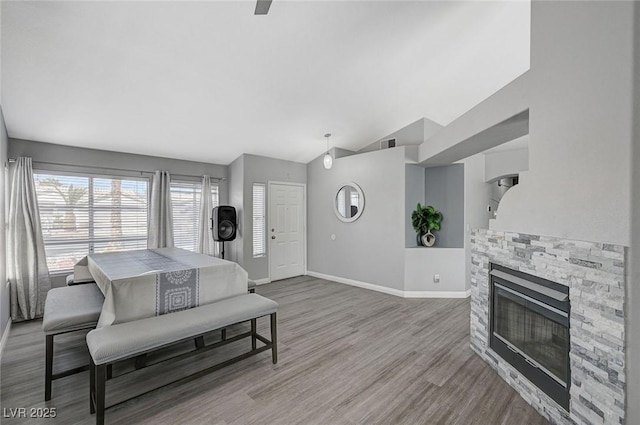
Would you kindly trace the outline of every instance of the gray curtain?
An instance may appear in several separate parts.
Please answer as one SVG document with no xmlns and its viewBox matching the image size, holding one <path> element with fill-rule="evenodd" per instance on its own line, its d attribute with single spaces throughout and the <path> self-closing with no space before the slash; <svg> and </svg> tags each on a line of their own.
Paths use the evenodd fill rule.
<svg viewBox="0 0 640 425">
<path fill-rule="evenodd" d="M 197 252 L 212 256 L 216 256 L 218 243 L 213 240 L 211 225 L 211 214 L 213 207 L 213 203 L 211 193 L 211 184 L 209 175 L 204 175 L 202 180 L 201 191 L 201 195 L 199 215 L 198 232 Z"/>
<path fill-rule="evenodd" d="M 170 175 L 168 171 L 155 171 L 152 180 L 149 210 L 148 248 L 161 248 L 174 246 L 171 200 L 170 191 Z"/>
<path fill-rule="evenodd" d="M 46 257 L 34 182 L 31 158 L 21 157 L 16 161 L 12 180 L 9 207 L 7 237 L 7 275 L 11 288 L 11 314 L 13 322 L 31 319 L 42 316 L 47 292 L 51 286 L 48 268 L 46 262 Z"/>
</svg>

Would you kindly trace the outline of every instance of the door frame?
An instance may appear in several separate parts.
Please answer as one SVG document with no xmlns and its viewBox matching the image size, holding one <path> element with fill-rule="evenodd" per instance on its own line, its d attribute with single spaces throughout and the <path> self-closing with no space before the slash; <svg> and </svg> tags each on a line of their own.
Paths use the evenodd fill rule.
<svg viewBox="0 0 640 425">
<path fill-rule="evenodd" d="M 266 199 L 267 218 L 266 223 L 267 227 L 266 231 L 267 243 L 267 248 L 268 270 L 269 282 L 272 282 L 271 265 L 271 232 L 269 232 L 271 216 L 271 195 L 272 185 L 284 185 L 301 187 L 303 191 L 303 230 L 302 234 L 303 240 L 302 247 L 303 245 L 303 269 L 304 275 L 307 275 L 308 270 L 307 269 L 307 184 L 294 182 L 276 181 L 269 180 L 267 183 L 268 189 Z"/>
</svg>

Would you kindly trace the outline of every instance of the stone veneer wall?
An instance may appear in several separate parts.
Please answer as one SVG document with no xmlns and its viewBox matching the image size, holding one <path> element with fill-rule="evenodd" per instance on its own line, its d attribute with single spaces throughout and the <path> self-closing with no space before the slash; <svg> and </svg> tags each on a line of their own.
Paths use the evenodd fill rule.
<svg viewBox="0 0 640 425">
<path fill-rule="evenodd" d="M 472 264 L 471 277 L 471 348 L 496 370 L 501 377 L 520 393 L 522 397 L 553 424 L 625 424 L 625 329 L 624 322 L 625 286 L 625 248 L 620 246 L 482 229 L 475 229 L 471 235 Z M 570 366 L 571 370 L 570 413 L 566 411 L 489 348 L 489 263 L 494 263 L 550 280 L 568 286 L 571 306 L 570 325 Z"/>
</svg>

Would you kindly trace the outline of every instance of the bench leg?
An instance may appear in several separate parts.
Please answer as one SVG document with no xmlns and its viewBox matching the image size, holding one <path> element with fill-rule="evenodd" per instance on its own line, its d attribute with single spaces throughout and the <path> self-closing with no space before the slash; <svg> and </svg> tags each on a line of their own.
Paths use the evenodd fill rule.
<svg viewBox="0 0 640 425">
<path fill-rule="evenodd" d="M 108 380 L 113 378 L 113 366 L 114 365 L 111 364 L 107 365 L 107 369 L 106 371 L 107 375 L 106 379 Z"/>
<path fill-rule="evenodd" d="M 96 373 L 96 388 L 95 392 L 96 400 L 96 425 L 104 425 L 105 405 L 106 370 L 106 365 L 99 365 L 95 367 Z"/>
<path fill-rule="evenodd" d="M 46 335 L 45 344 L 45 355 L 46 359 L 45 370 L 45 401 L 51 400 L 52 392 L 53 369 L 54 337 L 53 335 Z"/>
<path fill-rule="evenodd" d="M 196 349 L 204 348 L 205 344 L 204 338 L 205 337 L 201 336 L 194 339 Z"/>
<path fill-rule="evenodd" d="M 255 319 L 251 319 L 251 334 L 252 350 L 256 350 L 257 344 L 256 334 L 257 330 L 257 319 L 253 318 Z"/>
<path fill-rule="evenodd" d="M 95 369 L 96 367 L 94 363 L 92 358 L 90 358 L 90 363 L 89 367 L 90 375 L 90 395 L 89 399 L 90 403 L 90 413 L 93 414 L 95 413 L 95 404 L 94 404 L 96 388 L 96 373 Z"/>
<path fill-rule="evenodd" d="M 226 330 L 226 328 L 222 328 L 224 329 L 221 329 L 221 340 L 224 341 L 227 339 Z"/>
<path fill-rule="evenodd" d="M 142 354 L 136 357 L 135 358 L 135 369 L 137 370 L 145 367 L 146 365 L 147 358 L 146 354 Z"/>
<path fill-rule="evenodd" d="M 276 313 L 272 313 L 270 316 L 271 322 L 270 327 L 271 327 L 272 359 L 273 364 L 277 364 L 277 326 Z"/>
</svg>

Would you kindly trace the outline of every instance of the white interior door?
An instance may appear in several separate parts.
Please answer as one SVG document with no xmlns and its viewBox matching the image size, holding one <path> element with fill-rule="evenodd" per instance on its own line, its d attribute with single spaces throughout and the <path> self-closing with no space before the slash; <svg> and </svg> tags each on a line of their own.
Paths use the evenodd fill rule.
<svg viewBox="0 0 640 425">
<path fill-rule="evenodd" d="M 268 229 L 270 276 L 271 281 L 303 275 L 305 271 L 305 227 L 304 223 L 305 213 L 305 203 L 304 186 L 292 184 L 269 183 L 269 204 Z"/>
</svg>

